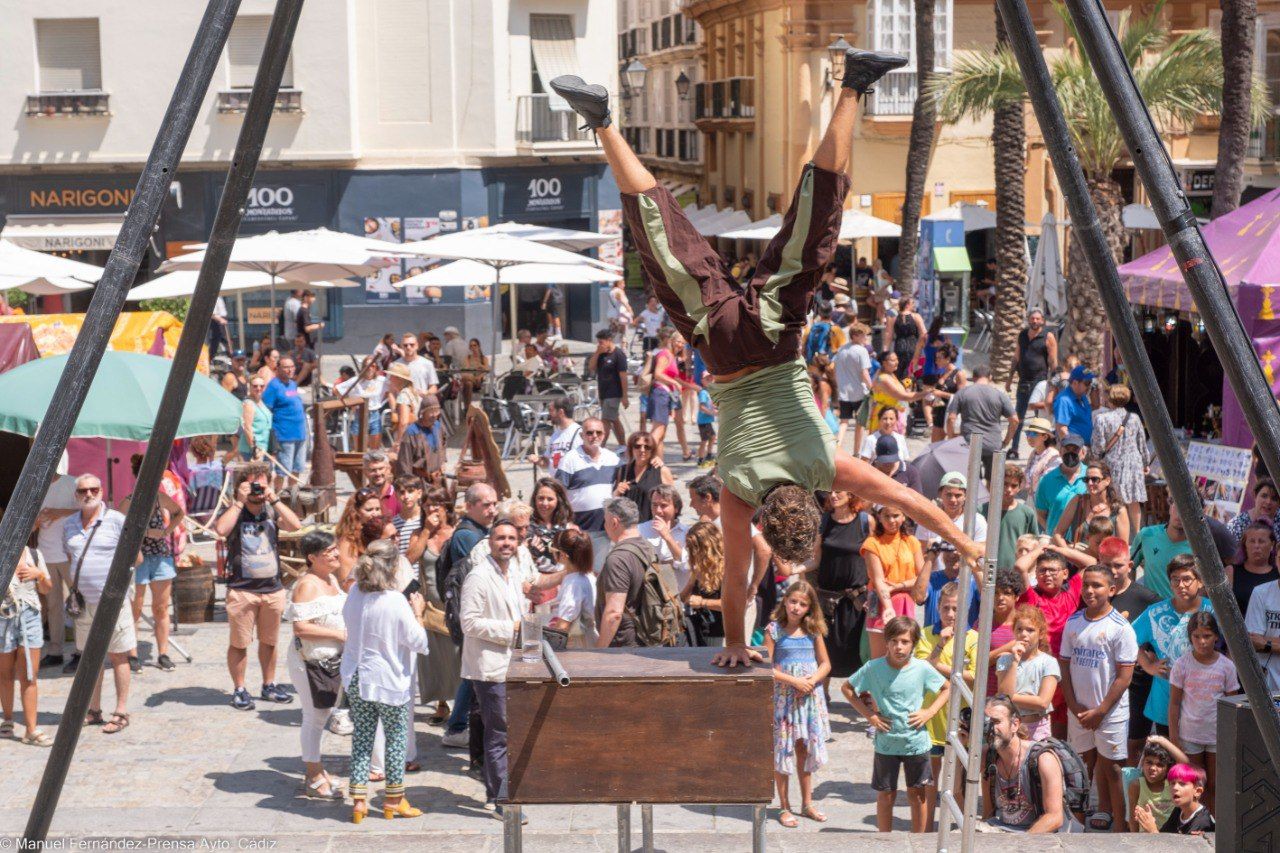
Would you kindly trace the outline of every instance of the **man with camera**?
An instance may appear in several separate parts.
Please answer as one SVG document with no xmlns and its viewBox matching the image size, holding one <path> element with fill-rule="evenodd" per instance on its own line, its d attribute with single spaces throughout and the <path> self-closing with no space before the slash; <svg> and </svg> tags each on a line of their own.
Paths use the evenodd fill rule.
<svg viewBox="0 0 1280 853">
<path fill-rule="evenodd" d="M 260 696 L 265 701 L 288 703 L 293 698 L 274 681 L 277 656 L 277 642 L 286 596 L 280 577 L 278 530 L 297 531 L 302 525 L 294 512 L 278 498 L 270 482 L 270 467 L 264 463 L 249 463 L 239 468 L 234 501 L 215 521 L 215 532 L 226 540 L 228 579 L 226 605 L 230 634 L 227 662 L 233 682 L 232 708 L 251 711 L 256 705 L 245 687 L 248 648 L 256 633 L 263 684 Z"/>
<path fill-rule="evenodd" d="M 991 759 L 983 774 L 983 804 L 986 823 L 984 829 L 1041 834 L 1084 831 L 1066 808 L 1066 781 L 1062 762 L 1054 749 L 1035 744 L 1022 736 L 1018 712 L 1009 696 L 998 695 L 988 699 L 985 706 L 985 735 Z"/>
</svg>

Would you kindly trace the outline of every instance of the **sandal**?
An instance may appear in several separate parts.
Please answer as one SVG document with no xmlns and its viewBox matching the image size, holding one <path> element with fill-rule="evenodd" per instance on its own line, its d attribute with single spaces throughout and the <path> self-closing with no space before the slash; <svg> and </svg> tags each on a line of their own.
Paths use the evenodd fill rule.
<svg viewBox="0 0 1280 853">
<path fill-rule="evenodd" d="M 814 805 L 810 804 L 803 807 L 800 814 L 805 817 L 819 823 L 827 821 L 827 816 L 816 808 Z"/>
<path fill-rule="evenodd" d="M 1095 831 L 1104 832 L 1110 830 L 1113 822 L 1112 816 L 1108 813 L 1099 811 L 1093 813 L 1089 816 L 1088 823 L 1089 828 Z"/>
<path fill-rule="evenodd" d="M 369 773 L 368 782 L 380 782 L 385 781 L 385 774 L 374 772 Z"/>
<path fill-rule="evenodd" d="M 43 747 L 51 747 L 54 741 L 48 734 L 41 730 L 37 729 L 31 733 L 23 736 L 22 741 L 24 744 Z"/>
<path fill-rule="evenodd" d="M 106 724 L 102 730 L 104 734 L 110 734 L 117 733 L 128 727 L 130 722 L 129 714 L 120 712 L 116 712 L 111 715 L 111 719 Z"/>
<path fill-rule="evenodd" d="M 326 776 L 322 775 L 311 782 L 305 784 L 303 794 L 304 798 L 326 801 L 335 801 L 344 799 L 344 793 L 335 786 Z M 321 786 L 325 786 L 325 790 L 321 790 Z"/>
<path fill-rule="evenodd" d="M 784 827 L 789 828 L 794 828 L 798 826 L 798 820 L 792 812 L 787 809 L 782 809 L 778 818 L 779 823 Z"/>
<path fill-rule="evenodd" d="M 87 709 L 85 719 L 83 724 L 89 726 L 99 726 L 104 724 L 103 712 L 99 709 Z"/>
<path fill-rule="evenodd" d="M 13 720 L 4 720 L 0 722 L 0 737 L 11 738 L 15 735 L 15 725 Z"/>
<path fill-rule="evenodd" d="M 418 761 L 407 761 L 405 764 L 405 773 L 414 773 L 421 772 L 422 768 Z"/>
</svg>

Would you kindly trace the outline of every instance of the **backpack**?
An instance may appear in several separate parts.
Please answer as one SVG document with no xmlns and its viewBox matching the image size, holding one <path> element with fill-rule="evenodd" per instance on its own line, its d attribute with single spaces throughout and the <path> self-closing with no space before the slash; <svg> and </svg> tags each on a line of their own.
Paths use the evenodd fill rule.
<svg viewBox="0 0 1280 853">
<path fill-rule="evenodd" d="M 464 525 L 480 530 L 478 526 L 468 518 L 464 517 L 446 543 L 436 563 L 436 575 L 437 589 L 444 606 L 444 620 L 451 638 L 456 645 L 461 647 L 463 640 L 463 633 L 460 618 L 460 602 L 462 586 L 472 566 L 470 559 L 465 559 L 459 564 L 454 563 L 452 546 L 454 538 Z"/>
<path fill-rule="evenodd" d="M 635 623 L 637 643 L 641 647 L 676 646 L 685 645 L 685 628 L 681 604 L 677 593 L 671 591 L 673 584 L 668 585 L 661 572 L 662 567 L 640 547 L 624 541 L 618 548 L 629 547 L 646 562 L 644 577 L 641 585 L 638 606 L 626 608 Z"/>
<path fill-rule="evenodd" d="M 805 363 L 811 363 L 817 354 L 829 354 L 831 349 L 830 342 L 831 325 L 825 321 L 819 321 L 813 325 L 806 339 L 805 348 Z"/>
<path fill-rule="evenodd" d="M 1069 744 L 1054 738 L 1049 738 L 1043 741 L 1033 742 L 1028 752 L 1030 787 L 1030 799 L 1039 816 L 1040 810 L 1039 805 L 1042 801 L 1042 790 L 1038 764 L 1039 757 L 1045 752 L 1051 750 L 1057 757 L 1063 769 L 1063 791 L 1064 807 L 1067 813 L 1083 813 L 1088 805 L 1090 790 L 1090 779 L 1083 760 Z"/>
</svg>

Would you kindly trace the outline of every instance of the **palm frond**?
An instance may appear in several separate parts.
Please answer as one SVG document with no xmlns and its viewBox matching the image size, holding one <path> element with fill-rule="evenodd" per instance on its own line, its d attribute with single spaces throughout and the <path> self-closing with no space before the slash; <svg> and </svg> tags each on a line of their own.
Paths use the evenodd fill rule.
<svg viewBox="0 0 1280 853">
<path fill-rule="evenodd" d="M 964 117 L 978 119 L 1000 106 L 1022 100 L 1027 92 L 1015 57 L 1006 47 L 993 51 L 970 51 L 956 54 L 951 73 L 944 75 L 933 75 L 927 91 L 938 98 L 939 119 L 952 123 Z"/>
<path fill-rule="evenodd" d="M 1122 51 L 1131 67 L 1138 65 L 1146 53 L 1162 49 L 1167 44 L 1169 33 L 1162 16 L 1165 0 L 1158 0 L 1151 12 L 1135 18 L 1127 8 L 1121 15 L 1121 21 L 1118 37 Z"/>
<path fill-rule="evenodd" d="M 1166 123 L 1172 120 L 1188 125 L 1199 115 L 1216 113 L 1221 111 L 1222 63 L 1220 42 L 1208 30 L 1197 30 L 1178 37 L 1158 54 L 1134 68 L 1135 80 L 1153 115 Z"/>
</svg>

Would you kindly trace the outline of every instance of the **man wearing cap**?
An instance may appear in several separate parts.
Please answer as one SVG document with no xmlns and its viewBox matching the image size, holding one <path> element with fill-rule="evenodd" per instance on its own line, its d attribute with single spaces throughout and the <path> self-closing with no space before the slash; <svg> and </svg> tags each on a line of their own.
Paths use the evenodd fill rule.
<svg viewBox="0 0 1280 853">
<path fill-rule="evenodd" d="M 419 396 L 434 395 L 438 393 L 438 377 L 434 366 L 431 361 L 419 355 L 419 341 L 417 336 L 412 333 L 404 333 L 401 344 L 404 356 L 395 363 L 404 364 L 408 369 L 415 389 Z M 454 363 L 461 366 L 461 358 Z"/>
<path fill-rule="evenodd" d="M 228 370 L 223 374 L 220 385 L 226 390 L 242 402 L 248 397 L 247 357 L 244 351 L 239 348 L 231 352 L 231 364 Z"/>
<path fill-rule="evenodd" d="M 867 345 L 870 328 L 859 322 L 854 322 L 848 327 L 849 341 L 836 352 L 833 361 L 836 379 L 840 425 L 836 443 L 842 447 L 850 419 L 855 422 L 854 448 L 861 448 L 864 429 L 857 415 L 872 387 L 872 380 L 870 374 L 871 358 Z"/>
<path fill-rule="evenodd" d="M 837 292 L 833 299 L 833 321 L 843 330 L 848 325 L 845 321 L 847 317 L 851 323 L 855 317 L 856 311 L 853 301 L 847 292 Z M 837 278 L 836 283 L 843 282 L 843 279 Z"/>
<path fill-rule="evenodd" d="M 1068 389 L 1056 396 L 1053 405 L 1053 415 L 1056 429 L 1060 438 L 1072 433 L 1083 439 L 1084 447 L 1088 448 L 1092 434 L 1092 409 L 1088 395 L 1095 375 L 1082 365 L 1078 365 L 1070 372 Z"/>
<path fill-rule="evenodd" d="M 876 439 L 875 448 L 875 455 L 871 460 L 873 465 L 883 473 L 918 493 L 923 494 L 920 475 L 916 469 L 902 461 L 897 440 L 894 436 L 879 434 Z"/>
<path fill-rule="evenodd" d="M 429 395 L 422 400 L 416 421 L 408 427 L 399 444 L 395 466 L 396 476 L 418 476 L 429 486 L 443 485 L 443 469 L 445 458 L 443 426 L 440 419 L 442 409 L 440 399 L 434 395 Z"/>
<path fill-rule="evenodd" d="M 961 526 L 963 522 L 964 507 L 968 488 L 967 478 L 960 472 L 952 471 L 945 474 L 939 482 L 936 503 L 954 524 Z M 926 552 L 926 558 L 936 561 L 932 569 L 941 574 L 943 567 L 939 549 L 930 547 L 933 542 L 942 541 L 940 535 L 920 525 L 915 534 Z M 975 515 L 972 540 L 980 546 L 984 544 L 987 537 L 987 528 L 986 519 L 980 515 Z"/>
<path fill-rule="evenodd" d="M 457 327 L 451 325 L 444 329 L 444 340 L 442 346 L 442 355 L 448 358 L 450 366 L 455 369 L 461 367 L 468 355 L 468 347 Z"/>
<path fill-rule="evenodd" d="M 1079 434 L 1069 433 L 1060 442 L 1060 463 L 1058 467 L 1044 474 L 1036 488 L 1034 504 L 1043 530 L 1055 530 L 1058 521 L 1071 499 L 1085 491 L 1083 456 L 1087 443 Z"/>
</svg>

